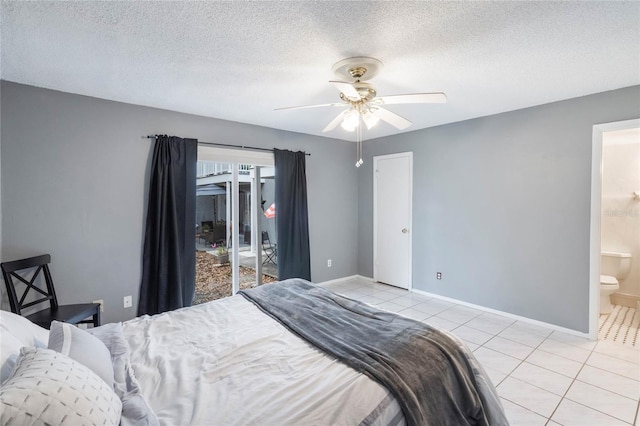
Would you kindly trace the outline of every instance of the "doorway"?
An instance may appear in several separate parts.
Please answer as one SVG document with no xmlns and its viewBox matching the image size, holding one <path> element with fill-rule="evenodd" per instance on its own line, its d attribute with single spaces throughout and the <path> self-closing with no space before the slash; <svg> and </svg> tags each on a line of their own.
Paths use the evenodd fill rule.
<svg viewBox="0 0 640 426">
<path fill-rule="evenodd" d="M 194 304 L 202 303 L 235 294 L 239 290 L 277 281 L 276 259 L 265 255 L 262 238 L 263 233 L 268 233 L 272 244 L 277 244 L 277 235 L 271 232 L 275 227 L 275 218 L 264 214 L 264 210 L 274 201 L 274 181 L 273 154 L 218 148 L 206 146 L 198 146 L 198 165 L 196 199 L 196 295 Z"/>
<path fill-rule="evenodd" d="M 603 149 L 606 138 L 615 133 L 640 128 L 640 119 L 594 125 L 593 130 L 592 153 L 591 210 L 590 242 L 589 299 L 589 338 L 597 341 L 600 327 L 600 297 L 601 253 L 603 249 L 602 227 L 603 215 Z M 632 191 L 628 191 L 628 196 L 631 201 Z M 631 261 L 637 264 L 638 258 Z"/>
<path fill-rule="evenodd" d="M 413 156 L 412 152 L 378 156 L 373 158 L 374 182 L 373 200 L 374 204 L 373 220 L 374 224 L 374 280 L 387 284 L 410 290 L 412 286 L 412 190 L 413 176 L 412 172 Z"/>
</svg>

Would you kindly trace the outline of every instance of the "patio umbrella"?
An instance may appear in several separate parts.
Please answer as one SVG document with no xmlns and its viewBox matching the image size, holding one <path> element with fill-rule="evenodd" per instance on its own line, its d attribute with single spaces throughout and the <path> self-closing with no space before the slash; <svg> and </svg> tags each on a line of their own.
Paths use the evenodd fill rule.
<svg viewBox="0 0 640 426">
<path fill-rule="evenodd" d="M 275 203 L 273 203 L 264 213 L 264 215 L 268 218 L 274 218 L 275 216 Z"/>
</svg>

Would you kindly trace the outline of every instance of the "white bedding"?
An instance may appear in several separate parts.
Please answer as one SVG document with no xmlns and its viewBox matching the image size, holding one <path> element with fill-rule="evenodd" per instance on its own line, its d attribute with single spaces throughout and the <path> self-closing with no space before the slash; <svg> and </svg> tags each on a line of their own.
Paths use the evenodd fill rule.
<svg viewBox="0 0 640 426">
<path fill-rule="evenodd" d="M 124 335 L 131 349 L 131 362 L 144 397 L 163 425 L 227 425 L 231 424 L 312 425 L 404 424 L 400 407 L 383 386 L 322 353 L 290 332 L 241 296 L 228 298 L 151 317 L 145 316 L 122 323 Z"/>
</svg>

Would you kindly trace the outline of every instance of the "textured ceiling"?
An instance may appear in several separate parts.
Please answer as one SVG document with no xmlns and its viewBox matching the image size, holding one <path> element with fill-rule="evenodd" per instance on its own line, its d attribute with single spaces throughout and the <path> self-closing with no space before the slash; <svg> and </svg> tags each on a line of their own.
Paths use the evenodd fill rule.
<svg viewBox="0 0 640 426">
<path fill-rule="evenodd" d="M 640 2 L 344 2 L 340 1 L 322 2 L 30 2 L 1 1 L 1 79 L 73 93 L 305 133 L 350 140 L 355 136 L 338 127 L 326 135 L 320 131 L 340 111 L 334 108 L 274 111 L 278 107 L 336 102 L 339 94 L 327 81 L 335 78 L 330 67 L 337 61 L 350 56 L 373 56 L 385 64 L 377 77 L 371 80 L 380 95 L 441 91 L 447 94 L 449 103 L 431 105 L 394 105 L 387 108 L 414 122 L 407 131 L 540 104 L 640 84 Z M 382 123 L 364 134 L 365 139 L 400 133 L 388 124 Z"/>
</svg>

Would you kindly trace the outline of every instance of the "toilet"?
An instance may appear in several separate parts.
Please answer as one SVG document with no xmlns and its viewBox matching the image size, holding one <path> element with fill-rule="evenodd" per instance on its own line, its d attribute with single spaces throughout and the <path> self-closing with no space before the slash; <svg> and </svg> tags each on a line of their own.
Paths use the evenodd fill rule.
<svg viewBox="0 0 640 426">
<path fill-rule="evenodd" d="M 611 297 L 609 296 L 619 290 L 619 282 L 626 278 L 630 270 L 631 262 L 631 254 L 629 253 L 602 251 L 601 256 L 600 297 L 600 314 L 609 314 L 612 310 Z"/>
</svg>

